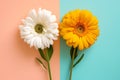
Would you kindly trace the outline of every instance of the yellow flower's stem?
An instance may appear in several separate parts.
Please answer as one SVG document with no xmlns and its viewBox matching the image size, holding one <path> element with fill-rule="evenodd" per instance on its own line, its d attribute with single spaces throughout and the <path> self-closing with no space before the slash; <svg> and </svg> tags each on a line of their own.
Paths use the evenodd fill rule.
<svg viewBox="0 0 120 80">
<path fill-rule="evenodd" d="M 49 78 L 51 80 L 52 80 L 51 71 L 49 59 L 48 53 L 46 48 L 46 57 L 48 66 Z"/>
<path fill-rule="evenodd" d="M 72 70 L 74 61 L 76 48 L 74 48 L 72 58 L 70 70 L 70 78 L 68 79 L 72 80 Z"/>
</svg>

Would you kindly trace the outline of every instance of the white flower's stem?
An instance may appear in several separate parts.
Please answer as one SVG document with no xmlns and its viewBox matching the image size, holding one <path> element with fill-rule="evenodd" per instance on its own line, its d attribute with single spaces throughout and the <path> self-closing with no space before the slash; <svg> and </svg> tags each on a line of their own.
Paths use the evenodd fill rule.
<svg viewBox="0 0 120 80">
<path fill-rule="evenodd" d="M 48 53 L 46 48 L 46 57 L 48 66 L 49 78 L 51 80 L 52 80 L 51 72 L 50 63 L 50 62 L 49 58 Z"/>
<path fill-rule="evenodd" d="M 50 64 L 48 60 L 47 64 L 48 62 L 48 68 L 49 76 L 50 80 L 52 80 L 51 72 L 50 68 Z"/>
</svg>

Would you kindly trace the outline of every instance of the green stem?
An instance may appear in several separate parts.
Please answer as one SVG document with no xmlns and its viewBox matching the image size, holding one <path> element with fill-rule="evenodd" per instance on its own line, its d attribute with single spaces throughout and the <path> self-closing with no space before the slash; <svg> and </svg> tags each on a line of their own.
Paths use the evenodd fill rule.
<svg viewBox="0 0 120 80">
<path fill-rule="evenodd" d="M 77 48 L 74 48 L 72 58 L 70 70 L 70 78 L 68 79 L 72 80 L 72 70 L 74 61 L 75 53 L 75 52 Z"/>
<path fill-rule="evenodd" d="M 49 58 L 47 50 L 46 51 L 46 55 L 48 67 L 49 77 L 50 80 L 52 80 L 51 71 L 50 65 Z"/>
<path fill-rule="evenodd" d="M 51 72 L 50 68 L 50 64 L 48 60 L 47 64 L 48 62 L 48 66 L 49 76 L 50 80 L 52 80 Z"/>
</svg>

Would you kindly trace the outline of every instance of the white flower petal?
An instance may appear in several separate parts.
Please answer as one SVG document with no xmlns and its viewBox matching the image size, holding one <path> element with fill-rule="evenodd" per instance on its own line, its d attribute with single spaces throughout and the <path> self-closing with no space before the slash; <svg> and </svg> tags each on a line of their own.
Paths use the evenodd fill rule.
<svg viewBox="0 0 120 80">
<path fill-rule="evenodd" d="M 31 40 L 29 39 L 30 40 L 26 40 L 28 39 L 25 40 L 29 45 Z"/>
<path fill-rule="evenodd" d="M 57 29 L 53 29 L 55 30 L 49 28 L 48 31 L 48 33 L 51 33 L 55 35 L 58 35 L 59 31 Z"/>
<path fill-rule="evenodd" d="M 42 12 L 45 14 L 51 15 L 52 12 L 45 9 L 42 9 Z"/>
<path fill-rule="evenodd" d="M 25 19 L 27 23 L 32 24 L 34 25 L 35 23 L 31 17 L 26 17 L 26 19 Z"/>
<path fill-rule="evenodd" d="M 49 40 L 50 45 L 53 45 L 53 41 L 54 40 L 50 39 Z"/>
<path fill-rule="evenodd" d="M 50 22 L 55 22 L 56 20 L 56 16 L 54 15 L 53 14 L 50 18 Z"/>
<path fill-rule="evenodd" d="M 26 31 L 28 32 L 19 32 L 21 33 L 21 37 L 25 37 L 25 36 L 30 34 L 30 31 Z"/>
<path fill-rule="evenodd" d="M 38 22 L 36 23 L 43 23 L 43 19 L 42 21 L 43 17 L 43 14 L 41 8 L 39 8 L 38 13 Z"/>
<path fill-rule="evenodd" d="M 58 28 L 58 24 L 57 23 L 54 23 L 47 25 L 51 27 L 49 28 L 56 29 Z"/>
<path fill-rule="evenodd" d="M 32 31 L 31 27 L 23 27 L 21 30 L 25 32 L 30 31 Z"/>
<path fill-rule="evenodd" d="M 37 17 L 37 13 L 36 13 L 35 9 L 32 9 L 29 13 L 28 17 L 29 16 L 30 17 L 36 22 Z"/>
<path fill-rule="evenodd" d="M 31 47 L 35 44 L 33 44 L 35 40 L 35 38 L 33 37 L 30 42 L 30 47 Z"/>
<path fill-rule="evenodd" d="M 29 40 L 33 38 L 35 36 L 32 34 L 28 34 L 30 35 L 25 36 L 26 40 Z"/>
<path fill-rule="evenodd" d="M 37 38 L 39 39 L 35 39 L 37 40 L 37 44 L 38 48 L 41 48 L 42 42 L 41 43 L 41 38 Z"/>
<path fill-rule="evenodd" d="M 30 26 L 30 27 L 34 26 L 34 23 L 29 23 L 24 19 L 22 19 L 22 21 L 25 27 L 26 26 Z"/>
<path fill-rule="evenodd" d="M 36 39 L 33 43 L 36 49 L 38 48 L 36 44 L 37 44 L 36 41 Z"/>
<path fill-rule="evenodd" d="M 42 20 L 44 21 L 43 24 L 45 24 L 50 23 L 52 15 L 51 16 L 51 12 L 44 9 L 40 11 L 39 11 L 39 16 L 42 16 Z M 41 12 L 42 15 L 40 15 L 40 12 Z"/>
<path fill-rule="evenodd" d="M 20 32 L 24 26 L 23 25 L 19 25 L 19 26 Z"/>
<path fill-rule="evenodd" d="M 47 34 L 46 37 L 48 37 L 48 38 L 53 40 L 57 40 L 57 39 L 56 35 L 51 34 Z"/>
<path fill-rule="evenodd" d="M 48 47 L 48 41 L 47 43 L 48 39 L 44 36 L 42 36 L 42 41 L 44 46 Z"/>
</svg>

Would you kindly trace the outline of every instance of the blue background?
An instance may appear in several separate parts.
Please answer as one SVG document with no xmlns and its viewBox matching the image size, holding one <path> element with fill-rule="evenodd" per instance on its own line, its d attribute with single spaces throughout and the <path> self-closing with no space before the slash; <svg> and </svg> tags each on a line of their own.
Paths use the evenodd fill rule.
<svg viewBox="0 0 120 80">
<path fill-rule="evenodd" d="M 60 0 L 60 20 L 62 19 L 63 15 L 64 15 L 69 11 L 75 9 L 86 9 L 91 11 L 97 17 L 99 21 L 100 35 L 98 38 L 98 39 L 94 45 L 93 45 L 88 49 L 83 51 L 85 54 L 85 56 L 83 60 L 73 69 L 73 73 L 72 80 L 120 80 L 120 7 L 120 0 Z M 69 80 L 69 71 L 70 61 L 70 57 L 69 53 L 70 49 L 66 44 L 65 42 L 61 37 L 60 42 L 60 80 Z"/>
</svg>

